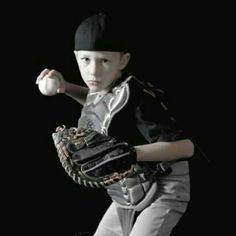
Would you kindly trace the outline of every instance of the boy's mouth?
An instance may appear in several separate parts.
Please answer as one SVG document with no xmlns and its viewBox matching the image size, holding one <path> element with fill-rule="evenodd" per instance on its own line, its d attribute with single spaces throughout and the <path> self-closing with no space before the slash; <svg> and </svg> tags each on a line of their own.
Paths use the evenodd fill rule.
<svg viewBox="0 0 236 236">
<path fill-rule="evenodd" d="M 101 82 L 96 80 L 90 80 L 87 82 L 91 85 L 97 85 L 101 84 Z"/>
</svg>

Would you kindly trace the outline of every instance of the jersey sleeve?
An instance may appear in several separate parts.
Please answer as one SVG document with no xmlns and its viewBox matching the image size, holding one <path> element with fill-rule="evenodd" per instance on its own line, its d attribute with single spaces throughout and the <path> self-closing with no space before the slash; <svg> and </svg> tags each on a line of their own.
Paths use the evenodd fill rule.
<svg viewBox="0 0 236 236">
<path fill-rule="evenodd" d="M 140 97 L 139 102 L 136 107 L 135 111 L 136 119 L 136 125 L 139 131 L 148 142 L 151 143 L 159 141 L 174 141 L 182 139 L 188 138 L 184 131 L 178 124 L 175 118 L 168 109 L 168 107 L 164 103 L 162 99 L 163 97 L 158 94 L 144 88 Z"/>
</svg>

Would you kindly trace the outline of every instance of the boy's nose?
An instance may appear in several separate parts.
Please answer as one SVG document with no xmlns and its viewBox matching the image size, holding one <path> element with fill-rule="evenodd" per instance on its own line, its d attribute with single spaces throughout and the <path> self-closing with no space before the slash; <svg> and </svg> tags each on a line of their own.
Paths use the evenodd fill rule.
<svg viewBox="0 0 236 236">
<path fill-rule="evenodd" d="M 99 74 L 101 69 L 98 63 L 97 62 L 93 62 L 90 64 L 89 71 L 90 74 L 95 76 Z"/>
</svg>

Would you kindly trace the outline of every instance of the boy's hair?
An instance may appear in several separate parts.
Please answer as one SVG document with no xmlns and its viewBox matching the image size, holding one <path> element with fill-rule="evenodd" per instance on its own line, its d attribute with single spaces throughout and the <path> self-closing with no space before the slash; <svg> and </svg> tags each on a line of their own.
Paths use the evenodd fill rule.
<svg viewBox="0 0 236 236">
<path fill-rule="evenodd" d="M 87 18 L 79 25 L 76 31 L 75 36 L 75 50 L 101 51 L 127 52 L 129 51 L 129 46 L 127 32 L 125 29 L 125 25 L 121 23 L 120 19 L 115 19 L 115 17 L 109 16 L 103 13 L 98 13 Z"/>
</svg>

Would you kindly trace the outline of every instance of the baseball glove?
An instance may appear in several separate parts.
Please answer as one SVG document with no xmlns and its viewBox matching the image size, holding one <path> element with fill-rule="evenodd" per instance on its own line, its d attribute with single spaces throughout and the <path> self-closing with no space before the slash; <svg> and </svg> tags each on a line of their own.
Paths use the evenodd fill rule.
<svg viewBox="0 0 236 236">
<path fill-rule="evenodd" d="M 56 132 L 52 135 L 59 158 L 65 170 L 72 179 L 79 184 L 89 187 L 105 187 L 135 173 L 136 153 L 133 147 L 129 146 L 126 142 L 119 142 L 114 138 L 100 133 L 91 129 L 77 128 L 73 127 L 71 128 L 67 128 L 63 125 L 56 128 Z"/>
</svg>

